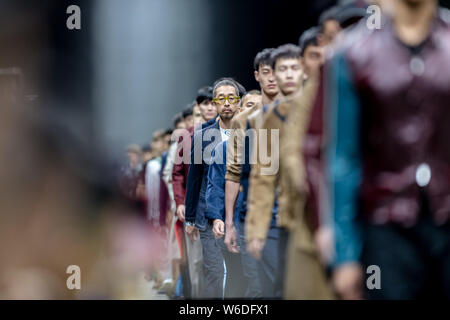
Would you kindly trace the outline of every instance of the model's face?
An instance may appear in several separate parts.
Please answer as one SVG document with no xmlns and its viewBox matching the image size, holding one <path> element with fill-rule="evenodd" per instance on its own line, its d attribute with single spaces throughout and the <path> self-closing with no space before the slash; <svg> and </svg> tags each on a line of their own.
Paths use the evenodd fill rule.
<svg viewBox="0 0 450 320">
<path fill-rule="evenodd" d="M 185 129 L 186 128 L 192 128 L 190 127 L 194 126 L 194 119 L 193 115 L 188 115 L 188 116 L 184 118 Z M 200 113 L 199 116 L 201 117 Z"/>
<path fill-rule="evenodd" d="M 193 109 L 193 123 L 195 127 L 203 122 L 204 122 L 204 120 L 200 111 L 200 109 L 198 105 L 195 105 Z"/>
<path fill-rule="evenodd" d="M 245 96 L 243 101 L 242 102 L 241 111 L 252 108 L 254 106 L 259 104 L 260 106 L 262 103 L 262 96 L 258 94 L 249 94 Z"/>
<path fill-rule="evenodd" d="M 214 98 L 216 99 L 215 105 L 217 109 L 217 112 L 222 120 L 227 120 L 232 119 L 237 111 L 240 102 L 239 97 L 234 87 L 227 85 L 216 88 L 216 93 Z"/>
<path fill-rule="evenodd" d="M 324 44 L 326 45 L 331 43 L 335 38 L 339 32 L 340 32 L 341 28 L 338 21 L 336 20 L 327 20 L 324 24 L 323 30 L 323 34 Z"/>
<path fill-rule="evenodd" d="M 288 95 L 296 91 L 299 87 L 299 86 L 303 72 L 300 58 L 281 58 L 276 61 L 275 68 L 275 76 L 276 80 L 281 92 L 284 96 Z"/>
<path fill-rule="evenodd" d="M 267 96 L 272 97 L 277 95 L 279 90 L 276 81 L 273 70 L 272 69 L 269 65 L 260 65 L 258 71 L 255 71 L 255 78 L 257 82 L 259 82 L 261 89 Z"/>
<path fill-rule="evenodd" d="M 166 134 L 163 139 L 163 152 L 167 151 L 170 145 L 171 140 L 171 136 L 170 134 Z"/>
<path fill-rule="evenodd" d="M 178 122 L 178 124 L 177 124 L 175 129 L 184 129 L 186 128 L 186 124 L 185 120 Z"/>
<path fill-rule="evenodd" d="M 134 152 L 128 152 L 127 155 L 129 160 L 129 164 L 133 167 L 138 166 L 136 165 L 140 163 L 141 157 L 138 153 Z"/>
<path fill-rule="evenodd" d="M 208 121 L 216 117 L 217 117 L 217 113 L 216 108 L 212 102 L 211 100 L 204 100 L 199 104 L 199 108 L 204 121 Z"/>
<path fill-rule="evenodd" d="M 143 157 L 143 161 L 146 162 L 150 160 L 151 160 L 152 156 L 152 152 L 144 152 Z"/>
<path fill-rule="evenodd" d="M 311 76 L 315 74 L 319 71 L 320 66 L 324 63 L 324 58 L 323 47 L 313 45 L 309 45 L 305 50 L 303 55 L 302 64 L 304 72 L 307 76 Z"/>
<path fill-rule="evenodd" d="M 152 141 L 151 145 L 152 153 L 154 156 L 158 156 L 161 155 L 164 150 L 164 144 L 165 146 L 164 138 L 161 137 Z"/>
</svg>

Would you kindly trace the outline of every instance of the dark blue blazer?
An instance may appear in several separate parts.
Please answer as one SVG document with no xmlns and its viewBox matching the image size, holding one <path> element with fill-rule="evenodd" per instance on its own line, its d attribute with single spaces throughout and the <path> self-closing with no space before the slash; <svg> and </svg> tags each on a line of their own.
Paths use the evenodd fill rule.
<svg viewBox="0 0 450 320">
<path fill-rule="evenodd" d="M 226 163 L 227 141 L 223 141 L 217 145 L 213 153 L 213 160 L 209 167 L 208 176 L 208 181 L 206 193 L 206 197 L 207 209 L 205 214 L 206 218 L 211 220 L 220 219 L 225 221 L 225 185 Z M 239 221 L 240 215 L 239 217 L 242 200 L 242 193 L 240 192 L 237 199 L 235 207 L 234 222 L 236 226 Z"/>
<path fill-rule="evenodd" d="M 185 218 L 187 222 L 195 223 L 196 227 L 201 230 L 205 230 L 207 225 L 207 220 L 205 216 L 206 208 L 206 194 L 208 170 L 211 162 L 212 152 L 217 145 L 222 141 L 220 131 L 219 122 L 217 121 L 211 125 L 201 130 L 195 131 L 191 146 L 191 162 L 188 174 L 186 192 L 185 203 L 186 207 Z M 197 158 L 199 163 L 195 163 Z M 209 130 L 214 129 L 213 132 Z"/>
<path fill-rule="evenodd" d="M 201 124 L 201 129 L 205 129 L 205 128 L 210 126 L 216 122 L 216 118 L 214 118 L 206 122 Z"/>
</svg>

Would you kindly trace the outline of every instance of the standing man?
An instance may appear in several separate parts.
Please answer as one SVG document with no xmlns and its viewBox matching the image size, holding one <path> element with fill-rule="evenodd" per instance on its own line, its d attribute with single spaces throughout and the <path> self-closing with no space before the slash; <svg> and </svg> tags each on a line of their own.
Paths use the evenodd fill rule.
<svg viewBox="0 0 450 320">
<path fill-rule="evenodd" d="M 229 252 L 224 243 L 225 202 L 225 188 L 226 158 L 227 144 L 229 137 L 227 134 L 222 137 L 222 141 L 216 146 L 212 154 L 212 160 L 208 172 L 208 180 L 206 194 L 206 201 L 207 207 L 205 215 L 208 220 L 212 221 L 213 227 L 212 231 L 216 239 L 216 243 L 221 251 L 225 261 L 225 282 L 224 297 L 229 298 L 245 298 L 248 285 L 247 280 L 244 276 L 241 255 L 238 253 Z M 235 208 L 239 211 L 242 199 L 241 194 Z M 239 212 L 234 217 L 239 218 Z M 235 104 L 238 108 L 239 103 Z"/>
<path fill-rule="evenodd" d="M 217 116 L 217 110 L 215 106 L 212 101 L 213 96 L 212 95 L 213 88 L 211 86 L 207 86 L 199 89 L 197 93 L 196 102 L 199 108 L 202 119 L 202 129 L 205 127 L 210 125 L 214 123 Z"/>
<path fill-rule="evenodd" d="M 203 94 L 200 90 L 195 102 L 193 102 L 187 105 L 183 111 L 183 115 L 185 119 L 187 129 L 181 132 L 175 132 L 180 135 L 172 173 L 172 181 L 174 196 L 176 207 L 176 214 L 180 222 L 177 226 L 177 236 L 179 241 L 183 243 L 183 260 L 187 261 L 189 276 L 188 282 L 185 275 L 183 283 L 185 289 L 189 284 L 190 290 L 186 289 L 185 291 L 190 291 L 190 295 L 186 297 L 197 298 L 201 297 L 203 286 L 203 263 L 201 241 L 196 237 L 188 237 L 184 231 L 185 213 L 185 199 L 187 178 L 190 162 L 185 158 L 190 158 L 190 155 L 184 155 L 185 151 L 190 151 L 191 147 L 191 142 L 194 131 L 194 127 L 200 126 L 203 120 L 198 106 L 197 101 L 203 102 L 203 99 L 212 99 L 212 95 Z M 197 116 L 196 113 L 195 109 L 199 110 Z"/>
<path fill-rule="evenodd" d="M 450 298 L 450 179 L 448 174 L 450 159 L 448 139 L 450 132 L 450 36 L 449 21 L 440 16 L 437 0 L 394 0 L 394 17 L 387 17 L 383 28 L 373 31 L 358 41 L 338 51 L 329 62 L 326 75 L 329 85 L 328 96 L 337 97 L 329 101 L 329 141 L 327 159 L 332 210 L 335 227 L 335 255 L 333 273 L 334 286 L 342 299 L 387 299 Z M 365 286 L 364 272 L 369 265 L 381 273 L 372 290 Z"/>
<path fill-rule="evenodd" d="M 329 284 L 314 241 L 317 227 L 314 212 L 307 207 L 308 193 L 305 165 L 303 159 L 303 151 L 312 108 L 317 90 L 317 79 L 320 68 L 324 60 L 323 52 L 325 48 L 320 44 L 324 43 L 319 40 L 321 36 L 318 28 L 314 27 L 302 33 L 299 42 L 301 50 L 305 83 L 301 94 L 286 103 L 290 104 L 290 110 L 280 133 L 280 152 L 281 156 L 280 167 L 280 226 L 286 227 L 289 232 L 289 236 L 286 257 L 284 299 L 333 299 L 331 288 Z M 282 109 L 282 103 L 278 108 Z"/>
<path fill-rule="evenodd" d="M 238 103 L 240 102 L 239 90 L 237 85 L 232 79 L 224 79 L 215 83 L 213 91 L 214 102 L 220 119 L 210 126 L 195 132 L 191 148 L 191 164 L 189 168 L 185 205 L 186 203 L 186 234 L 193 236 L 200 231 L 200 237 L 203 249 L 204 273 L 205 277 L 204 290 L 204 296 L 207 298 L 219 298 L 223 297 L 223 287 L 224 265 L 223 256 L 212 231 L 213 226 L 211 221 L 208 221 L 205 216 L 206 206 L 205 193 L 206 195 L 208 169 L 211 162 L 211 154 L 217 144 L 226 139 L 230 134 L 231 121 L 236 112 Z"/>
<path fill-rule="evenodd" d="M 246 219 L 245 228 L 247 244 L 247 250 L 256 258 L 260 260 L 270 226 L 271 232 L 268 244 L 273 247 L 273 256 L 267 263 L 272 273 L 265 282 L 270 282 L 272 289 L 271 297 L 281 298 L 283 289 L 284 267 L 284 256 L 287 240 L 287 233 L 284 224 L 282 228 L 277 228 L 277 222 L 279 214 L 278 202 L 280 194 L 279 183 L 279 167 L 278 140 L 271 144 L 272 136 L 278 134 L 283 124 L 290 107 L 289 103 L 280 103 L 278 99 L 268 111 L 261 128 L 267 130 L 267 141 L 264 145 L 260 143 L 261 132 L 258 137 L 252 152 L 256 155 L 261 154 L 260 149 L 264 148 L 263 154 L 267 154 L 270 159 L 269 164 L 256 157 L 257 163 L 252 166 L 248 201 L 249 205 Z M 301 51 L 299 47 L 291 44 L 287 44 L 279 47 L 271 53 L 271 63 L 281 96 L 290 98 L 301 88 L 303 71 L 301 57 Z M 280 236 L 277 238 L 277 231 Z"/>
<path fill-rule="evenodd" d="M 248 298 L 260 298 L 264 296 L 259 269 L 266 270 L 269 268 L 260 268 L 257 261 L 248 253 L 246 249 L 244 227 L 247 208 L 248 183 L 250 171 L 249 156 L 251 148 L 248 141 L 245 138 L 245 132 L 250 126 L 248 121 L 248 117 L 261 109 L 261 105 L 256 103 L 250 108 L 242 112 L 233 119 L 232 124 L 233 133 L 230 142 L 227 147 L 227 165 L 225 189 L 225 209 L 226 213 L 225 224 L 225 238 L 224 242 L 230 252 L 237 253 L 238 251 L 237 247 L 240 246 L 244 274 L 248 281 L 248 288 L 245 296 Z M 254 72 L 255 80 L 259 83 L 261 90 L 261 100 L 263 105 L 266 106 L 273 102 L 279 92 L 270 61 L 270 55 L 274 49 L 271 48 L 263 50 L 256 55 L 254 62 Z M 234 227 L 236 204 L 241 186 L 242 186 L 242 205 L 236 209 L 239 214 L 238 230 Z M 266 297 L 271 294 L 266 292 Z M 240 159 L 244 159 L 244 165 Z"/>
</svg>

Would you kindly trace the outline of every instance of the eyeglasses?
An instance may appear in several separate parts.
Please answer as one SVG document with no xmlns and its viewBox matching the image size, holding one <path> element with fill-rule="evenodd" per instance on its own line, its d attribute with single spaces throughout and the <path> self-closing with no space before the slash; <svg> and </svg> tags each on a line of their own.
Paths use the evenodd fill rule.
<svg viewBox="0 0 450 320">
<path fill-rule="evenodd" d="M 226 97 L 213 98 L 215 99 L 211 100 L 215 103 L 222 105 L 227 101 L 231 104 L 234 104 L 240 101 L 240 97 L 230 96 Z"/>
</svg>

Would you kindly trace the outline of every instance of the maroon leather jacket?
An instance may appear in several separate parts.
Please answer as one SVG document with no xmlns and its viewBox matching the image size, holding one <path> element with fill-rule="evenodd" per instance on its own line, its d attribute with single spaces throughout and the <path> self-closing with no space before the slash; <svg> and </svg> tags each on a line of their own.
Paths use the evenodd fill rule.
<svg viewBox="0 0 450 320">
<path fill-rule="evenodd" d="M 359 196 L 360 202 L 360 210 L 371 223 L 381 224 L 388 222 L 396 222 L 407 226 L 415 223 L 421 210 L 420 181 L 427 183 L 423 188 L 427 193 L 434 219 L 439 225 L 449 221 L 450 213 L 450 30 L 448 22 L 436 16 L 430 35 L 422 45 L 417 48 L 409 48 L 398 39 L 389 20 L 381 29 L 365 34 L 342 51 L 348 66 L 361 108 L 361 148 L 362 178 Z M 323 115 L 327 113 L 322 101 L 317 101 L 313 112 L 305 154 L 309 177 L 313 193 L 318 193 L 313 174 L 321 171 L 321 148 L 323 144 Z M 425 165 L 431 176 L 423 178 L 418 170 Z M 313 204 L 317 205 L 318 201 L 316 196 Z"/>
<path fill-rule="evenodd" d="M 185 137 L 188 139 L 183 139 L 182 135 L 178 140 L 178 145 L 176 157 L 177 161 L 173 168 L 172 175 L 172 183 L 174 195 L 175 202 L 177 207 L 185 204 L 185 200 L 187 177 L 188 173 L 190 164 L 182 160 L 184 157 L 183 150 L 191 150 L 192 137 L 194 133 L 194 127 L 190 127 L 192 128 L 187 129 L 191 137 Z"/>
<path fill-rule="evenodd" d="M 442 224 L 448 220 L 450 213 L 450 29 L 447 23 L 440 18 L 436 18 L 430 34 L 417 53 L 399 41 L 395 34 L 390 21 L 380 30 L 363 39 L 359 46 L 352 46 L 347 53 L 347 59 L 354 77 L 354 82 L 360 97 L 362 109 L 362 133 L 363 177 L 361 189 L 362 211 L 367 213 L 372 221 L 378 223 L 393 221 L 412 225 L 417 218 L 421 209 L 420 198 L 420 188 L 416 177 L 421 164 L 426 164 L 430 169 L 431 177 L 426 187 L 435 221 Z"/>
</svg>

